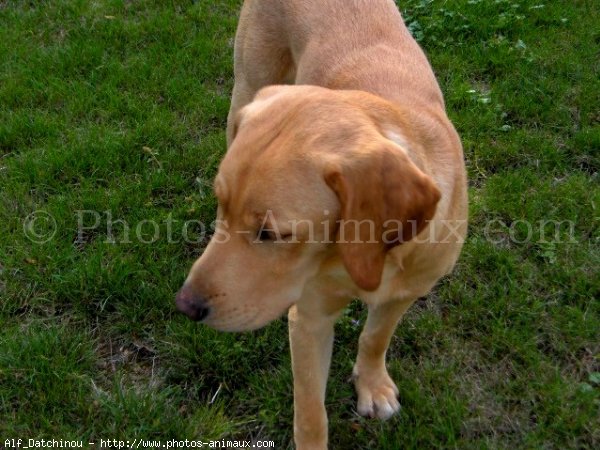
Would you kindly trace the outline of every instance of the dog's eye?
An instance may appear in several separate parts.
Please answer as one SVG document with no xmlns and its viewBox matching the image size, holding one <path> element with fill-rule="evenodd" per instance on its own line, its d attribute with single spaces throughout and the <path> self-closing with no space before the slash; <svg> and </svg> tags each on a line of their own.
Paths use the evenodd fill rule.
<svg viewBox="0 0 600 450">
<path fill-rule="evenodd" d="M 275 240 L 275 234 L 268 230 L 262 229 L 258 232 L 257 236 L 257 240 L 262 242 Z"/>
<path fill-rule="evenodd" d="M 255 242 L 277 242 L 279 243 L 283 241 L 287 241 L 293 237 L 292 233 L 283 234 L 279 235 L 271 230 L 266 229 L 262 229 L 258 231 Z"/>
</svg>

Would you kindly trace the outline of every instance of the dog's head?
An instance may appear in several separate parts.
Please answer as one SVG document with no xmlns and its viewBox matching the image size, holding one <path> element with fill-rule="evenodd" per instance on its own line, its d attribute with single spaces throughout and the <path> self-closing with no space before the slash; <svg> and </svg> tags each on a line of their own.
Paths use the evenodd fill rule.
<svg viewBox="0 0 600 450">
<path fill-rule="evenodd" d="M 405 149 L 386 137 L 374 117 L 383 111 L 366 111 L 364 102 L 374 102 L 374 97 L 368 94 L 336 91 L 306 86 L 273 86 L 260 91 L 253 102 L 242 109 L 236 118 L 234 138 L 215 179 L 215 193 L 219 202 L 216 230 L 204 253 L 194 264 L 176 300 L 178 308 L 192 318 L 222 330 L 246 330 L 260 327 L 279 317 L 300 298 L 307 283 L 317 275 L 322 264 L 338 260 L 360 290 L 375 290 L 380 284 L 386 252 L 391 248 L 416 236 L 433 216 L 440 193 L 431 180 L 408 157 Z"/>
</svg>

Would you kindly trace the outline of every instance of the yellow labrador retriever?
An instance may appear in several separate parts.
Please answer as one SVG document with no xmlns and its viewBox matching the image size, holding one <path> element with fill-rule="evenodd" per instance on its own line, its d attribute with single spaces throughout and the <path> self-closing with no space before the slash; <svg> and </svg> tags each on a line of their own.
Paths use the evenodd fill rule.
<svg viewBox="0 0 600 450">
<path fill-rule="evenodd" d="M 177 307 L 191 318 L 223 331 L 256 330 L 289 311 L 289 328 L 294 380 L 294 433 L 297 449 L 322 449 L 327 447 L 327 419 L 324 402 L 332 346 L 334 322 L 351 298 L 360 297 L 369 307 L 353 373 L 360 414 L 386 419 L 399 410 L 398 391 L 385 366 L 386 350 L 399 319 L 417 298 L 427 294 L 439 278 L 450 272 L 457 260 L 467 228 L 466 178 L 460 139 L 446 115 L 442 94 L 426 57 L 407 30 L 393 0 L 245 0 L 235 41 L 235 83 L 227 128 L 228 149 L 215 180 L 215 192 L 219 202 L 216 231 L 202 256 L 196 261 L 176 299 Z"/>
</svg>

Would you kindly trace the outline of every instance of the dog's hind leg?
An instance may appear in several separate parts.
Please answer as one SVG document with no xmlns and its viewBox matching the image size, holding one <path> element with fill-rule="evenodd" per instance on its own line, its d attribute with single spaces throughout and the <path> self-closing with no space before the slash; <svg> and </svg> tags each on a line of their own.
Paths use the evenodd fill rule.
<svg viewBox="0 0 600 450">
<path fill-rule="evenodd" d="M 400 300 L 402 301 L 393 301 L 379 305 L 369 307 L 368 319 L 360 336 L 358 355 L 353 371 L 353 377 L 358 397 L 358 411 L 360 415 L 388 419 L 401 408 L 397 398 L 398 390 L 395 384 L 388 374 L 385 363 L 385 357 L 390 341 L 398 322 L 408 308 L 412 305 L 413 301 Z"/>
</svg>

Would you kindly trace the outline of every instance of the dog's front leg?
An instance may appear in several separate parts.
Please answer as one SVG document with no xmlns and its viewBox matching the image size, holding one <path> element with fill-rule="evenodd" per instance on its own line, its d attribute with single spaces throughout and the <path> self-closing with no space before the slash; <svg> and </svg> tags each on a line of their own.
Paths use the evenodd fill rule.
<svg viewBox="0 0 600 450">
<path fill-rule="evenodd" d="M 339 313 L 325 313 L 312 302 L 301 301 L 298 305 L 292 307 L 289 312 L 289 328 L 293 375 L 294 379 L 294 438 L 297 450 L 307 450 L 326 449 L 328 436 L 327 425 L 327 417 L 324 403 L 326 387 L 334 336 L 334 324 Z"/>
<path fill-rule="evenodd" d="M 359 339 L 359 348 L 357 360 L 353 370 L 353 376 L 358 396 L 358 411 L 361 415 L 386 419 L 399 411 L 400 405 L 397 398 L 398 390 L 395 384 L 388 374 L 385 363 L 385 356 L 398 321 L 415 300 L 397 300 L 374 306 L 370 306 L 367 321 Z"/>
</svg>

